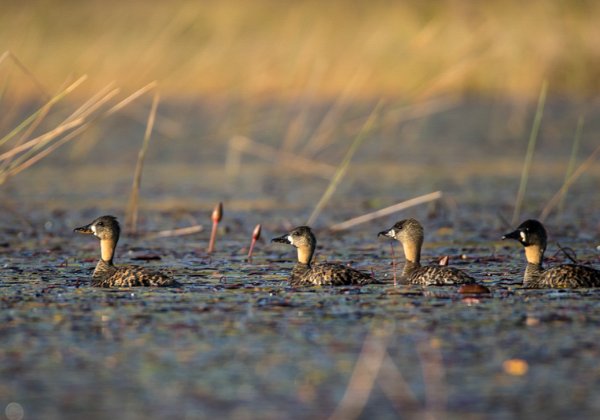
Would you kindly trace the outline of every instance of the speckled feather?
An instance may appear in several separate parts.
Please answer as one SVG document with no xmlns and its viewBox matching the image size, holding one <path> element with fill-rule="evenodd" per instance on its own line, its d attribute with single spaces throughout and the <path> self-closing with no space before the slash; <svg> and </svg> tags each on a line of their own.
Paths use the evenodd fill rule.
<svg viewBox="0 0 600 420">
<path fill-rule="evenodd" d="M 413 263 L 407 262 L 403 275 L 404 279 L 411 284 L 417 284 L 427 286 L 438 286 L 460 284 L 472 284 L 476 283 L 476 280 L 461 270 L 452 267 L 440 266 L 421 266 Z"/>
<path fill-rule="evenodd" d="M 334 286 L 345 285 L 363 285 L 375 282 L 374 277 L 352 268 L 339 264 L 327 263 L 315 264 L 309 266 L 298 262 L 293 269 L 289 279 L 290 284 L 294 286 L 309 285 L 330 285 Z"/>
<path fill-rule="evenodd" d="M 115 287 L 138 287 L 142 286 L 167 287 L 176 287 L 180 285 L 179 283 L 167 276 L 158 272 L 154 272 L 138 266 L 130 266 L 116 267 L 100 259 L 95 269 L 92 278 L 92 285 L 96 287 L 102 287 L 106 288 Z"/>
<path fill-rule="evenodd" d="M 543 270 L 539 265 L 533 264 L 528 264 L 525 273 L 524 282 L 524 286 L 530 288 L 581 288 L 600 287 L 600 271 L 586 266 L 571 264 L 564 264 L 556 266 Z"/>
</svg>

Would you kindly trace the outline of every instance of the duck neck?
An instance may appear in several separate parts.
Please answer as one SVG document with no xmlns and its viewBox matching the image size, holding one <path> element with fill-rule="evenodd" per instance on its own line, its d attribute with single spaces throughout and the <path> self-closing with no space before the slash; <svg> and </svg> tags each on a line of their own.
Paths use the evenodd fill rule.
<svg viewBox="0 0 600 420">
<path fill-rule="evenodd" d="M 530 245 L 525 248 L 525 254 L 527 262 L 530 264 L 541 266 L 543 258 L 544 253 L 544 249 L 538 245 Z"/>
<path fill-rule="evenodd" d="M 409 241 L 403 242 L 403 248 L 406 262 L 403 271 L 403 275 L 407 275 L 416 269 L 420 267 L 420 255 L 422 243 L 422 238 L 421 240 Z"/>
<path fill-rule="evenodd" d="M 314 251 L 314 247 L 308 246 L 297 247 L 298 261 L 298 263 L 310 267 L 310 262 L 311 262 Z"/>
<path fill-rule="evenodd" d="M 116 248 L 117 240 L 113 239 L 101 239 L 101 259 L 109 265 L 113 265 L 113 260 L 115 248 Z"/>
</svg>

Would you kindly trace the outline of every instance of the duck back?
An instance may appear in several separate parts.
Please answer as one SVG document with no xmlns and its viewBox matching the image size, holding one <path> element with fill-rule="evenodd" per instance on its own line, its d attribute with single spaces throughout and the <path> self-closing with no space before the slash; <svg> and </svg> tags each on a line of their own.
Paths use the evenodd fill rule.
<svg viewBox="0 0 600 420">
<path fill-rule="evenodd" d="M 461 284 L 470 284 L 477 283 L 475 279 L 467 274 L 463 271 L 452 267 L 440 266 L 418 266 L 404 274 L 408 283 L 429 286 L 437 286 Z"/>
<path fill-rule="evenodd" d="M 362 285 L 374 283 L 375 279 L 370 275 L 349 267 L 339 264 L 327 263 L 315 264 L 310 266 L 305 264 L 298 263 L 294 268 L 290 277 L 290 284 L 294 286 L 307 285 L 330 285 L 334 286 L 341 285 Z"/>
<path fill-rule="evenodd" d="M 600 286 L 600 271 L 590 267 L 574 264 L 564 264 L 555 266 L 542 271 L 537 275 L 533 275 L 527 276 L 527 270 L 524 284 L 525 286 L 531 288 L 587 288 Z"/>
<path fill-rule="evenodd" d="M 175 287 L 180 285 L 179 283 L 162 273 L 151 271 L 139 266 L 129 266 L 117 267 L 102 260 L 100 260 L 96 267 L 93 276 L 92 285 L 98 287 L 103 287 L 107 288 L 114 287 L 138 287 L 142 286 L 165 287 Z"/>
</svg>

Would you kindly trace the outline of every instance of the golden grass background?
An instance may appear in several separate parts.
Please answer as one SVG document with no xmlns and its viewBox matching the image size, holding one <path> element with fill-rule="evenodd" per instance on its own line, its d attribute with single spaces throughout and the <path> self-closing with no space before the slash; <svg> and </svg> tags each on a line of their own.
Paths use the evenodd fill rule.
<svg viewBox="0 0 600 420">
<path fill-rule="evenodd" d="M 280 1 L 273 0 L 177 1 L 34 1 L 4 3 L 0 19 L 0 37 L 2 49 L 11 51 L 51 89 L 58 90 L 68 76 L 90 75 L 90 80 L 79 94 L 95 92 L 111 80 L 132 91 L 153 80 L 159 80 L 161 93 L 168 96 L 187 95 L 234 95 L 240 98 L 286 98 L 304 95 L 320 98 L 350 93 L 357 97 L 402 97 L 413 98 L 451 92 L 524 97 L 535 100 L 543 80 L 549 81 L 550 93 L 589 96 L 597 93 L 600 83 L 600 4 L 594 1 L 538 0 L 524 2 L 495 0 L 478 2 L 455 0 L 434 2 L 412 1 Z M 0 74 L 15 91 L 13 98 L 26 98 L 37 93 L 31 81 L 5 64 L 0 67 Z"/>
<path fill-rule="evenodd" d="M 256 202 L 258 198 L 290 196 L 289 201 L 316 203 L 376 104 L 383 103 L 368 139 L 352 159 L 352 167 L 338 193 L 360 196 L 384 206 L 415 195 L 441 190 L 466 194 L 463 198 L 498 200 L 496 191 L 505 191 L 501 201 L 512 204 L 540 87 L 549 86 L 529 190 L 543 197 L 527 206 L 540 208 L 564 184 L 567 164 L 595 155 L 600 124 L 597 96 L 600 84 L 600 3 L 592 1 L 542 0 L 518 1 L 307 1 L 243 0 L 205 1 L 33 1 L 3 3 L 0 25 L 0 185 L 15 196 L 37 197 L 46 203 L 56 197 L 82 205 L 126 201 L 135 161 L 141 147 L 153 95 L 161 94 L 144 169 L 144 185 L 153 205 L 172 204 L 193 197 L 194 205 L 232 198 Z M 595 182 L 599 168 L 591 163 L 575 186 L 586 193 Z M 584 121 L 579 150 L 569 156 L 578 121 Z"/>
</svg>

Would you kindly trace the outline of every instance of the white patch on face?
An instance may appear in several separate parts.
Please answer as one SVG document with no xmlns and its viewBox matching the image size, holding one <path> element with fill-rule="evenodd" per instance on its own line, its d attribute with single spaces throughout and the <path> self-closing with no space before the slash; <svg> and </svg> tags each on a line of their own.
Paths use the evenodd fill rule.
<svg viewBox="0 0 600 420">
<path fill-rule="evenodd" d="M 293 242 L 292 236 L 290 235 L 289 234 L 287 238 L 290 244 L 294 243 Z"/>
<path fill-rule="evenodd" d="M 96 235 L 96 227 L 95 225 L 91 225 L 90 229 L 91 229 L 94 235 Z"/>
<path fill-rule="evenodd" d="M 522 231 L 521 230 L 519 234 L 520 234 L 521 241 L 526 242 L 526 234 Z"/>
</svg>

